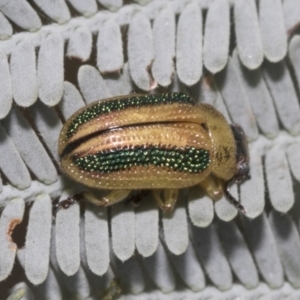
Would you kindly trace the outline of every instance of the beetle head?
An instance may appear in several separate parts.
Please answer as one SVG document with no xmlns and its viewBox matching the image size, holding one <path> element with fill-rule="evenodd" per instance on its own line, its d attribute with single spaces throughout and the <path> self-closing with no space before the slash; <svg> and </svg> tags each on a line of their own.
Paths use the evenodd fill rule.
<svg viewBox="0 0 300 300">
<path fill-rule="evenodd" d="M 236 153 L 236 172 L 234 176 L 234 178 L 237 183 L 241 183 L 245 180 L 250 179 L 250 177 L 249 170 L 250 172 L 249 163 L 249 155 L 247 139 L 245 134 L 241 126 L 237 124 L 232 124 L 231 127 L 235 139 L 237 152 Z"/>
</svg>

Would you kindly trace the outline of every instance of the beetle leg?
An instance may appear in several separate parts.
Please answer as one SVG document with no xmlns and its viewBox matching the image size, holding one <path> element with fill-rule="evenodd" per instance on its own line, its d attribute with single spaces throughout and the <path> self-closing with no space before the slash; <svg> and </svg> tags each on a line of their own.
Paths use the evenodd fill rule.
<svg viewBox="0 0 300 300">
<path fill-rule="evenodd" d="M 62 208 L 67 209 L 72 205 L 75 203 L 80 201 L 82 197 L 82 193 L 81 193 L 74 195 L 60 202 L 59 203 L 57 198 L 57 200 L 53 201 L 52 210 L 53 215 L 57 215 L 55 214 Z"/>
<path fill-rule="evenodd" d="M 221 180 L 210 175 L 211 176 L 206 177 L 200 184 L 201 187 L 204 191 L 210 198 L 214 200 L 218 200 L 222 197 L 223 193 L 223 183 Z"/>
<path fill-rule="evenodd" d="M 157 203 L 160 208 L 164 211 L 172 211 L 174 207 L 178 197 L 178 190 L 170 189 L 166 189 L 164 190 L 152 190 L 152 192 Z M 162 191 L 163 193 L 163 198 L 162 195 Z"/>
<path fill-rule="evenodd" d="M 86 200 L 98 206 L 109 206 L 116 203 L 121 201 L 125 199 L 131 192 L 131 190 L 112 190 L 105 196 L 101 198 L 99 198 L 89 191 L 84 192 L 83 195 Z"/>
</svg>

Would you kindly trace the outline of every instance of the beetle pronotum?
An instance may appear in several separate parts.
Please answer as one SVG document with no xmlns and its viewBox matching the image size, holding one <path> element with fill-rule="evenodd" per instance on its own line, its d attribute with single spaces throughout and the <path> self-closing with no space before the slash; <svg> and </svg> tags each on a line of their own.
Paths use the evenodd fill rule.
<svg viewBox="0 0 300 300">
<path fill-rule="evenodd" d="M 95 102 L 77 111 L 63 126 L 59 140 L 59 152 L 63 171 L 74 180 L 90 188 L 111 190 L 106 196 L 99 199 L 90 192 L 83 193 L 86 199 L 98 205 L 110 205 L 123 200 L 134 190 L 151 190 L 160 208 L 165 211 L 173 209 L 176 201 L 179 189 L 199 185 L 212 199 L 217 200 L 224 194 L 227 198 L 236 208 L 245 214 L 245 209 L 229 192 L 230 183 L 236 182 L 240 183 L 249 177 L 249 157 L 245 134 L 239 125 L 229 125 L 223 115 L 210 105 L 196 102 L 187 95 L 179 93 L 166 93 L 168 94 L 152 95 L 135 94 L 107 99 Z M 66 207 L 72 202 L 71 198 L 56 205 Z"/>
</svg>

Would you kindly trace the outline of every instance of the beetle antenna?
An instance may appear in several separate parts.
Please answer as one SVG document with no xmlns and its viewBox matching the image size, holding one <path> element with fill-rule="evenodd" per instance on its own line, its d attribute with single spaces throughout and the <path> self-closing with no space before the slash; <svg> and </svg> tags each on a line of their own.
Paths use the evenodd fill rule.
<svg viewBox="0 0 300 300">
<path fill-rule="evenodd" d="M 224 189 L 224 193 L 228 201 L 237 209 L 242 213 L 245 215 L 246 215 L 246 211 L 243 205 L 237 200 L 233 197 L 229 191 L 229 189 L 231 181 L 230 180 L 226 182 L 225 181 Z"/>
</svg>

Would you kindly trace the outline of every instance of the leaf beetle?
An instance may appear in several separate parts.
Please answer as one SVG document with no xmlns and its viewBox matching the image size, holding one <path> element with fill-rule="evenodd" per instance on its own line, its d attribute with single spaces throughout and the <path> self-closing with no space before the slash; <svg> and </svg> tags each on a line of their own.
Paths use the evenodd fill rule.
<svg viewBox="0 0 300 300">
<path fill-rule="evenodd" d="M 218 199 L 224 194 L 229 201 L 240 211 L 245 214 L 245 209 L 229 192 L 230 185 L 235 182 L 240 183 L 249 178 L 249 157 L 246 137 L 241 127 L 236 124 L 230 125 L 221 113 L 209 104 L 197 103 L 189 96 L 181 93 L 167 93 L 156 95 L 133 94 L 97 101 L 79 110 L 68 119 L 62 128 L 59 139 L 59 152 L 63 172 L 75 181 L 89 188 L 99 190 L 109 190 L 108 194 L 100 199 L 90 191 L 84 192 L 84 198 L 97 205 L 108 206 L 123 200 L 134 190 L 150 190 L 162 211 L 169 211 L 173 209 L 176 201 L 179 189 L 200 185 L 207 195 L 214 200 Z M 55 208 L 68 207 L 75 199 L 70 198 L 57 204 Z"/>
</svg>

